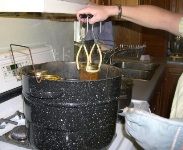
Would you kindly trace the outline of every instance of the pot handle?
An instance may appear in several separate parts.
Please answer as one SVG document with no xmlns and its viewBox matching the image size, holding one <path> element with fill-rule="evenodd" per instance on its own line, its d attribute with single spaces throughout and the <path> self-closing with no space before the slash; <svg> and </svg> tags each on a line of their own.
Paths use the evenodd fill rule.
<svg viewBox="0 0 183 150">
<path fill-rule="evenodd" d="M 26 48 L 27 50 L 28 48 L 29 52 L 32 64 L 32 68 L 33 68 L 37 83 L 40 83 L 41 82 L 40 78 L 36 76 L 36 71 L 35 66 L 33 60 L 32 54 L 30 49 L 31 48 L 23 45 L 14 44 L 10 44 L 10 49 L 12 56 L 14 64 L 16 66 L 15 56 L 14 55 L 13 50 L 13 46 Z M 22 72 L 21 68 L 18 72 L 17 68 L 19 67 L 15 67 L 15 69 L 16 75 L 17 80 L 21 80 L 22 78 Z M 19 75 L 19 79 L 18 77 Z"/>
</svg>

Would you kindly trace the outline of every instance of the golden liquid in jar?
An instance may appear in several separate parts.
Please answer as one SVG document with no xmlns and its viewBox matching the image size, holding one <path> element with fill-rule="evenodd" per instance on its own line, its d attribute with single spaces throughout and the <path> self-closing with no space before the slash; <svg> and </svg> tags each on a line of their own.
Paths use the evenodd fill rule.
<svg viewBox="0 0 183 150">
<path fill-rule="evenodd" d="M 98 80 L 99 78 L 99 72 L 87 72 L 86 69 L 86 65 L 82 65 L 79 71 L 80 76 L 80 80 Z M 90 69 L 97 70 L 97 67 L 99 66 L 95 65 L 90 65 Z"/>
</svg>

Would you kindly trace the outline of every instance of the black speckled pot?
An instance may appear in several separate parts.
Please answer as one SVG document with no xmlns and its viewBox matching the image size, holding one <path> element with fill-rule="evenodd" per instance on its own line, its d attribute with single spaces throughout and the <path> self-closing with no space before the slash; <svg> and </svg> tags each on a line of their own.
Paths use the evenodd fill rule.
<svg viewBox="0 0 183 150">
<path fill-rule="evenodd" d="M 24 102 L 24 111 L 27 123 L 28 130 L 29 135 L 28 135 L 30 142 L 34 148 L 48 150 L 88 150 L 101 149 L 107 147 L 111 142 L 115 133 L 115 126 L 117 117 L 118 103 L 118 99 L 120 95 L 121 77 L 121 70 L 115 67 L 107 65 L 102 65 L 99 75 L 99 80 L 89 81 L 79 81 L 79 73 L 76 68 L 76 64 L 73 62 L 52 62 L 36 65 L 35 66 L 36 69 L 47 70 L 52 73 L 61 75 L 66 80 L 60 81 L 50 81 L 44 80 L 39 83 L 38 84 L 34 76 L 28 75 L 32 67 L 28 66 L 22 68 L 23 75 L 22 79 Z"/>
</svg>

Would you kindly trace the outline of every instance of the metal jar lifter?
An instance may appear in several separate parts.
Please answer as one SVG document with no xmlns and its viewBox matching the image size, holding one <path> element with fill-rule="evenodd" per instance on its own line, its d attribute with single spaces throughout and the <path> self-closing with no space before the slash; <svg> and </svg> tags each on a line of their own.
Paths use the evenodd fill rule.
<svg viewBox="0 0 183 150">
<path fill-rule="evenodd" d="M 88 53 L 88 51 L 85 44 L 85 37 L 82 37 L 81 31 L 80 33 L 81 39 L 81 44 L 78 51 L 76 55 L 76 61 L 77 69 L 79 70 L 80 74 L 80 80 L 95 80 L 99 79 L 99 73 L 102 62 L 102 53 L 99 45 L 94 33 L 94 29 L 93 26 L 95 25 L 92 25 L 92 32 L 94 40 L 94 43 L 90 51 Z M 94 63 L 93 63 L 92 59 L 92 55 L 96 46 L 97 50 L 97 51 L 99 55 L 99 60 L 98 64 Z M 81 52 L 83 49 L 86 56 L 86 62 L 84 63 L 80 63 L 79 61 L 79 57 L 81 53 Z M 88 32 L 88 19 L 92 17 L 91 15 L 83 15 L 79 17 L 86 18 L 87 20 L 87 28 L 86 35 Z M 101 28 L 101 22 L 100 24 L 100 30 Z"/>
</svg>

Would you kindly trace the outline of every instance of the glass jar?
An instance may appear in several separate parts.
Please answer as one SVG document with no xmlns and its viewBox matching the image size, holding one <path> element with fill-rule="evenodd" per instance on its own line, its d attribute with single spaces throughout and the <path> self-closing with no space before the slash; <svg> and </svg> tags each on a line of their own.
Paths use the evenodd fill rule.
<svg viewBox="0 0 183 150">
<path fill-rule="evenodd" d="M 89 64 L 88 69 L 89 70 L 91 70 L 91 72 L 86 71 L 86 64 L 82 63 L 84 64 L 80 64 L 80 68 L 79 72 L 80 76 L 80 80 L 98 80 L 99 78 L 99 71 L 95 72 L 92 72 L 92 70 L 97 70 L 98 68 L 98 64 Z"/>
</svg>

